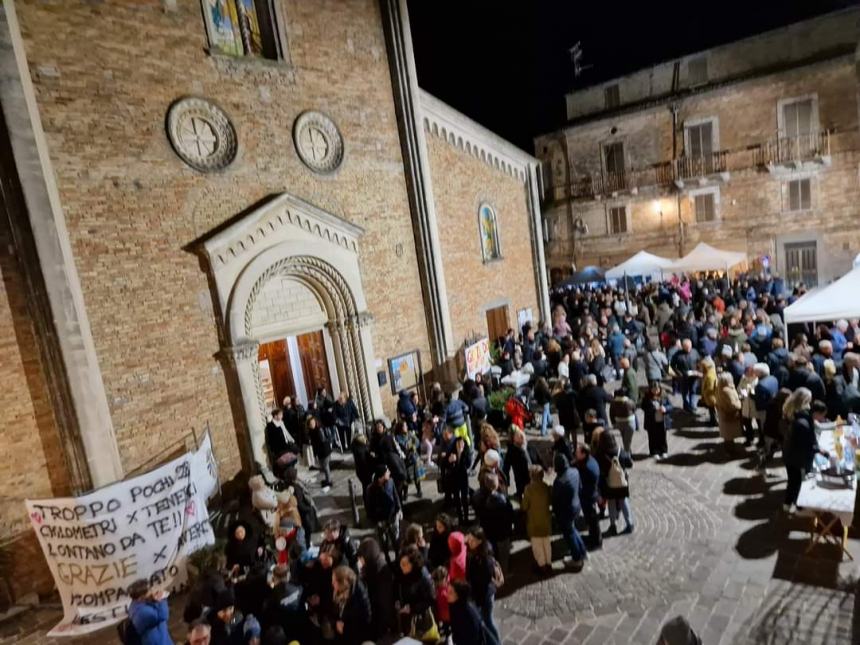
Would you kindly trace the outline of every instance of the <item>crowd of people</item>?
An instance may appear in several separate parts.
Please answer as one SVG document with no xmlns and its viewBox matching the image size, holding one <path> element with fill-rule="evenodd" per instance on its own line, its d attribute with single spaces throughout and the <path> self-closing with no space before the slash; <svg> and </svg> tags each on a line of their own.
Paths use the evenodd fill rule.
<svg viewBox="0 0 860 645">
<path fill-rule="evenodd" d="M 860 339 L 858 320 L 786 330 L 781 312 L 802 290 L 787 292 L 780 278 L 706 274 L 694 279 L 683 277 L 624 290 L 608 287 L 567 289 L 552 293 L 552 320 L 510 331 L 498 341 L 498 364 L 486 374 L 467 379 L 451 394 L 435 383 L 423 399 L 417 392 L 400 392 L 394 422 L 374 421 L 366 429 L 348 392 L 333 399 L 322 388 L 305 409 L 288 396 L 264 430 L 274 482 L 257 475 L 249 481 L 254 516 L 231 525 L 222 565 L 200 577 L 185 608 L 190 644 L 388 642 L 403 634 L 428 643 L 448 638 L 457 645 L 491 645 L 502 641 L 492 614 L 496 593 L 510 574 L 511 543 L 519 534 L 530 540 L 535 575 L 546 575 L 554 569 L 551 536 L 561 534 L 567 554 L 560 566 L 576 573 L 606 538 L 633 533 L 635 525 L 631 497 L 632 441 L 637 430 L 646 431 L 649 457 L 662 461 L 670 455 L 669 432 L 673 419 L 702 411 L 702 422 L 717 426 L 729 456 L 741 456 L 756 442 L 754 456 L 762 473 L 781 450 L 786 472 L 785 512 L 793 512 L 802 479 L 817 451 L 814 424 L 860 412 L 860 355 L 853 352 Z M 320 526 L 314 502 L 297 466 L 320 471 L 324 493 L 331 484 L 331 456 L 350 452 L 365 514 L 376 533 L 356 543 L 345 525 L 332 519 Z M 442 496 L 442 511 L 427 529 L 404 515 L 409 494 L 421 498 L 432 481 Z M 162 601 L 142 586 L 132 597 L 131 624 L 143 632 L 163 618 Z M 503 412 L 488 404 L 493 393 L 506 399 Z M 514 389 L 503 385 L 513 375 L 528 383 Z M 147 643 L 169 643 L 156 633 Z M 322 529 L 316 546 L 310 537 Z"/>
</svg>

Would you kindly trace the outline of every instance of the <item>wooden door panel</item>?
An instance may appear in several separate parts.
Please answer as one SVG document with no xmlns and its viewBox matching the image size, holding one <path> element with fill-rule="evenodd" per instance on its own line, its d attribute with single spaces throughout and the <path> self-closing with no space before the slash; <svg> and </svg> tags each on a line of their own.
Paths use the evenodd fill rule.
<svg viewBox="0 0 860 645">
<path fill-rule="evenodd" d="M 262 344 L 259 349 L 259 360 L 268 360 L 274 393 L 275 405 L 280 407 L 285 396 L 295 396 L 295 388 L 290 367 L 288 349 L 286 340 L 280 340 Z"/>
<path fill-rule="evenodd" d="M 309 399 L 315 396 L 317 388 L 324 387 L 332 395 L 327 359 L 322 331 L 318 331 L 298 336 L 297 340 L 305 383 Z"/>
</svg>

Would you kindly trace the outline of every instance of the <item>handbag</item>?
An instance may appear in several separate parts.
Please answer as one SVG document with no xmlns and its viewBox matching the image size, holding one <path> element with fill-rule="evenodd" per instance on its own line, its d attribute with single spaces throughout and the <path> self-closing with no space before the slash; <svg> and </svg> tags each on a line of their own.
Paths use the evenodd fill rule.
<svg viewBox="0 0 860 645">
<path fill-rule="evenodd" d="M 410 633 L 410 637 L 425 643 L 435 643 L 442 639 L 431 608 L 428 608 L 423 614 L 412 617 Z"/>
</svg>

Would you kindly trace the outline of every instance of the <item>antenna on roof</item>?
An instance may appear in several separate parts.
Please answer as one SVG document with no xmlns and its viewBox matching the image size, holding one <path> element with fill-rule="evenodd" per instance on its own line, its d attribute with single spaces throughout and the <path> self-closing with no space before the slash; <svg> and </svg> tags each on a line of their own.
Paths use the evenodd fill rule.
<svg viewBox="0 0 860 645">
<path fill-rule="evenodd" d="M 581 41 L 577 41 L 569 50 L 570 56 L 574 66 L 574 72 L 575 78 L 579 78 L 584 71 L 593 67 L 593 65 L 583 65 L 582 60 L 584 55 L 582 50 Z"/>
</svg>

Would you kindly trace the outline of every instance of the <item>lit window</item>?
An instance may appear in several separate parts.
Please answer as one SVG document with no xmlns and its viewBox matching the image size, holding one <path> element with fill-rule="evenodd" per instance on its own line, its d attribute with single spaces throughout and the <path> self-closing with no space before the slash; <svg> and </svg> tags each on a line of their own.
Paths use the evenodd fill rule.
<svg viewBox="0 0 860 645">
<path fill-rule="evenodd" d="M 479 230 L 483 260 L 488 261 L 500 258 L 501 257 L 497 222 L 496 215 L 492 207 L 487 204 L 482 204 L 479 210 Z"/>
<path fill-rule="evenodd" d="M 618 235 L 628 233 L 627 218 L 627 211 L 626 206 L 620 206 L 618 207 L 611 207 L 609 210 L 609 233 L 612 235 Z"/>
<path fill-rule="evenodd" d="M 254 57 L 280 60 L 284 58 L 283 34 L 277 14 L 277 0 L 201 0 L 206 26 L 210 50 L 214 53 L 238 57 Z"/>
<path fill-rule="evenodd" d="M 788 211 L 794 211 L 809 210 L 811 207 L 811 184 L 810 179 L 801 179 L 788 182 Z"/>
</svg>

